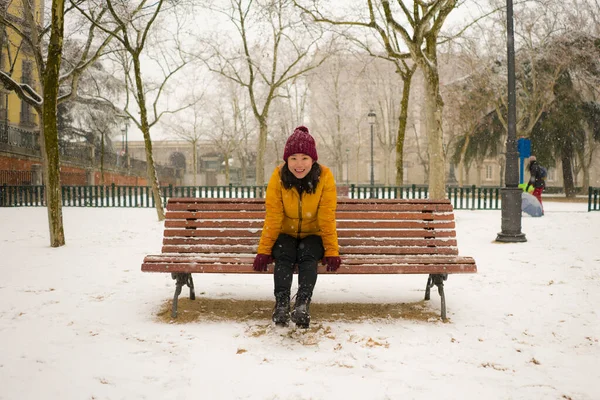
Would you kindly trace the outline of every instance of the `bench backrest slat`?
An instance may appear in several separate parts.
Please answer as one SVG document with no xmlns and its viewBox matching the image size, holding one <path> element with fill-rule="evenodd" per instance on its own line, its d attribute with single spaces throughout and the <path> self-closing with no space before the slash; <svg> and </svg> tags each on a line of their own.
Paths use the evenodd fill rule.
<svg viewBox="0 0 600 400">
<path fill-rule="evenodd" d="M 455 237 L 455 230 L 449 230 L 412 229 L 408 230 L 388 230 L 382 229 L 376 230 L 354 229 L 345 229 L 343 230 L 338 230 L 338 235 L 340 239 L 344 237 L 357 238 L 438 238 L 442 238 Z M 254 237 L 258 238 L 261 234 L 261 229 L 231 229 L 227 230 L 219 229 L 206 229 L 166 229 L 164 233 L 164 237 L 209 237 Z"/>
<path fill-rule="evenodd" d="M 363 211 L 337 211 L 336 216 L 337 221 L 350 220 L 376 220 L 387 219 L 418 220 L 453 220 L 453 213 L 416 212 L 380 211 Z M 166 213 L 166 220 L 193 220 L 216 219 L 222 220 L 231 219 L 237 220 L 240 219 L 251 219 L 264 220 L 266 212 L 262 211 L 252 211 L 242 210 L 232 211 L 228 210 L 216 211 L 171 211 Z"/>
</svg>

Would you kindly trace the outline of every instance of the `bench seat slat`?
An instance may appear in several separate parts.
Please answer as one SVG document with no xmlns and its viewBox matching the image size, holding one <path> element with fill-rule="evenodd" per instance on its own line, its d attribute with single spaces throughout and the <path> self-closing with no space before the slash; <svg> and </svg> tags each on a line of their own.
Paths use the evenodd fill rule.
<svg viewBox="0 0 600 400">
<path fill-rule="evenodd" d="M 393 264 L 400 265 L 423 264 L 457 264 L 474 263 L 473 257 L 457 256 L 416 256 L 412 255 L 404 256 L 400 258 L 392 256 L 385 257 L 383 256 L 347 255 L 349 256 L 341 256 L 344 265 L 361 264 L 366 262 L 370 264 Z M 167 254 L 149 255 L 144 258 L 144 263 L 152 263 L 156 262 L 171 263 L 217 263 L 252 264 L 254 258 L 254 254 L 245 254 L 237 256 L 233 256 L 224 254 L 212 254 L 209 256 L 180 254 L 174 253 L 172 254 Z"/>
<path fill-rule="evenodd" d="M 475 264 L 471 263 L 459 264 L 442 264 L 438 265 L 424 264 L 396 264 L 374 265 L 365 264 L 349 266 L 350 265 L 343 265 L 335 272 L 331 272 L 327 271 L 325 266 L 320 265 L 318 268 L 318 274 L 430 274 L 435 273 L 439 274 L 452 273 L 471 273 L 476 272 Z M 257 272 L 253 270 L 252 264 L 205 264 L 183 263 L 144 263 L 141 271 L 148 272 L 196 273 L 238 273 L 249 274 L 253 273 L 264 274 L 264 272 Z M 272 273 L 272 266 L 269 266 L 267 273 Z"/>
</svg>

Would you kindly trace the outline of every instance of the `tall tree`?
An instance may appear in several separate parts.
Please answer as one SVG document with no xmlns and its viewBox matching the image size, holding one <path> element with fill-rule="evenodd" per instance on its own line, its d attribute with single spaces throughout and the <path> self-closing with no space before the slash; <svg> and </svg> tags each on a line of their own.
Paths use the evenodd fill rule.
<svg viewBox="0 0 600 400">
<path fill-rule="evenodd" d="M 556 166 L 555 159 L 561 160 L 565 193 L 569 196 L 573 196 L 575 175 L 580 168 L 587 177 L 593 158 L 588 157 L 595 152 L 596 143 L 593 139 L 595 110 L 593 93 L 600 79 L 600 47 L 596 38 L 585 33 L 564 32 L 538 43 L 536 48 L 525 47 L 517 52 L 517 97 L 520 105 L 517 122 L 519 136 L 531 138 L 534 153 L 542 163 L 548 166 Z M 455 150 L 454 159 L 468 163 L 472 159 L 481 160 L 485 157 L 493 158 L 499 154 L 499 144 L 506 136 L 506 99 L 499 89 L 505 66 L 501 61 L 493 60 L 479 65 L 468 77 L 457 83 L 454 92 L 461 91 L 462 100 L 467 107 L 465 112 L 458 106 L 457 111 L 464 124 L 468 120 L 474 128 L 471 132 L 463 131 L 464 139 L 460 141 L 462 147 Z M 577 77 L 577 85 L 573 82 L 573 77 Z"/>
<path fill-rule="evenodd" d="M 325 17 L 315 1 L 312 1 L 313 7 L 309 8 L 295 1 L 296 5 L 304 12 L 312 17 L 315 22 L 348 28 L 338 34 L 347 39 L 359 49 L 374 58 L 390 62 L 402 83 L 401 100 L 398 105 L 398 109 L 390 113 L 379 112 L 380 119 L 384 121 L 383 125 L 387 128 L 378 132 L 385 131 L 389 129 L 396 129 L 396 137 L 391 141 L 395 143 L 396 166 L 395 182 L 397 186 L 403 185 L 405 140 L 408 123 L 408 110 L 413 76 L 418 64 L 410 61 L 410 54 L 402 50 L 403 42 L 396 31 L 384 21 L 380 9 L 374 8 L 371 2 L 366 3 L 369 14 L 368 20 L 336 19 L 332 17 Z M 351 28 L 366 28 L 375 34 L 376 43 L 373 43 L 373 36 L 361 37 Z M 380 102 L 374 99 L 368 99 L 369 104 L 367 109 L 381 108 Z M 365 119 L 360 118 L 364 126 Z M 361 149 L 357 149 L 357 158 Z M 386 115 L 391 118 L 386 120 Z"/>
<path fill-rule="evenodd" d="M 101 3 L 106 5 L 109 13 L 108 18 L 101 21 L 93 20 L 93 12 L 99 6 L 92 1 L 77 3 L 71 0 L 72 4 L 87 18 L 99 28 L 117 40 L 124 50 L 120 58 L 124 71 L 127 94 L 131 89 L 137 110 L 131 110 L 128 95 L 123 110 L 143 134 L 145 146 L 148 179 L 152 187 L 152 193 L 156 208 L 158 219 L 163 221 L 165 216 L 161 198 L 160 187 L 154 161 L 150 128 L 157 123 L 164 112 L 158 112 L 157 107 L 158 101 L 169 80 L 188 63 L 188 59 L 178 36 L 180 32 L 178 18 L 173 19 L 176 28 L 171 30 L 175 51 L 171 58 L 165 52 L 160 56 L 168 61 L 162 65 L 164 77 L 156 89 L 156 95 L 152 107 L 154 119 L 150 122 L 150 112 L 147 97 L 146 82 L 142 70 L 142 57 L 148 53 L 147 46 L 151 29 L 155 23 L 164 5 L 168 3 L 164 0 L 153 2 L 142 0 L 137 3 L 125 3 L 113 0 L 103 0 Z M 118 30 L 111 30 L 111 26 L 118 26 Z"/>
<path fill-rule="evenodd" d="M 198 148 L 201 140 L 205 133 L 205 120 L 204 109 L 207 107 L 204 101 L 204 92 L 197 94 L 193 88 L 189 96 L 188 102 L 193 105 L 176 118 L 172 115 L 167 120 L 168 129 L 178 137 L 189 143 L 192 149 L 192 164 L 193 186 L 197 186 L 198 162 Z"/>
<path fill-rule="evenodd" d="M 0 80 L 5 88 L 16 93 L 20 99 L 35 109 L 41 120 L 40 133 L 45 189 L 49 223 L 50 243 L 51 247 L 59 247 L 65 244 L 60 183 L 60 165 L 58 144 L 57 109 L 59 103 L 76 97 L 79 79 L 86 68 L 99 58 L 110 41 L 109 38 L 98 38 L 96 29 L 90 24 L 85 42 L 75 60 L 70 60 L 69 68 L 65 71 L 61 71 L 62 55 L 65 21 L 65 0 L 53 0 L 51 6 L 51 14 L 49 30 L 42 26 L 41 15 L 31 2 L 23 0 L 22 19 L 11 18 L 8 14 L 0 14 L 0 24 L 15 33 L 26 47 L 35 63 L 36 81 L 41 83 L 41 95 L 29 84 L 19 83 L 4 71 L 0 72 Z M 98 8 L 92 17 L 92 21 L 102 16 L 106 9 Z M 50 35 L 46 45 L 44 38 L 49 32 Z"/>
<path fill-rule="evenodd" d="M 374 30 L 381 39 L 388 57 L 398 61 L 410 60 L 421 69 L 425 77 L 425 93 L 424 97 L 430 168 L 429 181 L 429 196 L 434 199 L 445 198 L 445 172 L 442 117 L 443 102 L 440 92 L 440 84 L 437 55 L 438 36 L 447 17 L 456 6 L 458 0 L 434 0 L 426 2 L 411 2 L 398 0 L 393 7 L 388 0 L 384 0 L 376 4 L 371 0 L 366 0 L 365 11 L 369 15 L 361 20 L 340 20 L 324 17 L 317 0 L 311 0 L 312 9 L 294 2 L 312 16 L 315 21 L 338 25 L 361 27 Z M 413 70 L 411 66 L 404 64 L 399 68 L 404 84 L 403 93 L 408 97 Z M 399 132 L 397 143 L 403 143 L 402 126 L 406 127 L 407 116 L 401 109 Z M 397 150 L 397 163 L 402 161 L 402 154 Z M 401 177 L 402 164 L 396 165 L 398 169 Z"/>
<path fill-rule="evenodd" d="M 325 150 L 329 158 L 331 164 L 338 176 L 338 181 L 343 175 L 343 167 L 347 150 L 354 155 L 355 147 L 360 145 L 357 141 L 356 132 L 354 128 L 357 123 L 366 119 L 365 113 L 355 111 L 361 109 L 364 99 L 355 95 L 356 91 L 366 79 L 365 74 L 361 74 L 362 67 L 349 52 L 340 52 L 334 56 L 330 57 L 316 73 L 309 75 L 308 86 L 312 93 L 311 114 L 313 127 L 312 134 L 319 138 L 319 148 Z M 288 136 L 291 130 L 287 129 Z M 371 97 L 367 95 L 363 97 Z"/>
<path fill-rule="evenodd" d="M 552 160 L 559 159 L 561 162 L 564 190 L 567 197 L 572 197 L 576 195 L 575 176 L 579 169 L 585 166 L 589 168 L 587 156 L 592 155 L 597 144 L 592 141 L 600 142 L 600 103 L 583 101 L 580 91 L 574 87 L 570 74 L 565 71 L 555 86 L 555 100 L 534 127 L 531 137 L 533 149 L 540 157 L 542 164 L 553 165 Z"/>
<path fill-rule="evenodd" d="M 280 95 L 281 88 L 289 82 L 321 65 L 328 55 L 328 51 L 318 49 L 323 33 L 316 31 L 311 31 L 295 13 L 291 0 L 229 0 L 226 5 L 213 5 L 209 9 L 226 19 L 226 23 L 233 29 L 233 46 L 229 47 L 223 38 L 226 34 L 221 28 L 217 38 L 213 40 L 201 40 L 206 50 L 198 55 L 210 70 L 234 82 L 247 90 L 251 107 L 259 129 L 259 135 L 257 143 L 256 184 L 262 186 L 265 182 L 265 155 L 269 126 L 269 115 L 274 99 Z"/>
</svg>

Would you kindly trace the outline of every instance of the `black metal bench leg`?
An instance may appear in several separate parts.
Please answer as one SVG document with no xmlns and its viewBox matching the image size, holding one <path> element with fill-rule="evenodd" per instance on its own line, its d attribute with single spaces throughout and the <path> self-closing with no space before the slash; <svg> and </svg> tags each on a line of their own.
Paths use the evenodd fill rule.
<svg viewBox="0 0 600 400">
<path fill-rule="evenodd" d="M 447 320 L 446 313 L 446 302 L 445 297 L 443 280 L 441 278 L 436 284 L 438 288 L 438 292 L 440 296 L 441 300 L 441 317 L 444 322 L 448 321 Z"/>
<path fill-rule="evenodd" d="M 447 280 L 448 274 L 430 274 L 428 278 L 425 295 L 425 300 L 430 300 L 430 290 L 435 284 L 438 288 L 438 292 L 440 296 L 441 300 L 441 317 L 444 322 L 448 321 L 447 320 L 446 309 L 446 303 L 444 289 L 444 281 Z"/>
<path fill-rule="evenodd" d="M 432 276 L 431 273 L 428 277 L 427 283 L 426 285 L 425 296 L 424 300 L 428 301 L 429 299 L 430 301 L 430 289 L 433 285 L 432 280 Z"/>
<path fill-rule="evenodd" d="M 192 274 L 189 274 L 189 279 L 187 284 L 190 290 L 190 295 L 189 295 L 191 300 L 195 300 L 195 292 L 194 285 L 192 277 Z"/>
<path fill-rule="evenodd" d="M 193 281 L 190 273 L 171 273 L 172 277 L 176 282 L 176 287 L 173 300 L 172 307 L 172 311 L 171 315 L 173 319 L 177 317 L 178 296 L 181 294 L 183 285 L 187 285 L 190 289 L 190 299 L 195 300 L 195 294 L 194 290 Z"/>
</svg>

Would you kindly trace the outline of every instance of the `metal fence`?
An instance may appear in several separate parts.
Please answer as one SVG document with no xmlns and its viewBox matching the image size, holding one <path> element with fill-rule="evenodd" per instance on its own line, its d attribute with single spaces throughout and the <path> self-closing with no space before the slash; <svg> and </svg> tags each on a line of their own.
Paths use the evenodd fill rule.
<svg viewBox="0 0 600 400">
<path fill-rule="evenodd" d="M 588 211 L 600 211 L 600 188 L 589 187 L 588 198 Z"/>
<path fill-rule="evenodd" d="M 63 206 L 86 207 L 156 207 L 150 186 L 118 186 L 113 184 L 105 186 L 63 185 L 61 191 Z M 160 187 L 161 197 L 164 204 L 171 197 L 226 198 L 264 198 L 267 187 L 259 186 L 169 186 Z M 501 188 L 497 187 L 449 187 L 446 195 L 456 210 L 499 210 L 501 206 Z M 338 194 L 354 199 L 376 198 L 381 199 L 426 199 L 429 191 L 426 186 L 376 187 L 351 185 L 350 187 L 340 187 Z M 17 185 L 0 185 L 0 207 L 24 207 L 45 206 L 45 186 Z M 600 211 L 600 188 L 589 187 L 588 211 Z"/>
<path fill-rule="evenodd" d="M 447 197 L 453 205 L 454 209 L 479 209 L 481 210 L 500 209 L 500 187 L 477 187 L 473 185 L 465 187 L 447 187 Z M 350 185 L 347 197 L 355 199 L 371 198 L 386 199 L 424 199 L 428 197 L 428 187 L 415 185 L 399 186 L 360 186 Z"/>
<path fill-rule="evenodd" d="M 118 186 L 113 184 L 105 186 L 63 185 L 61 188 L 62 206 L 89 207 L 155 207 L 155 203 L 150 186 Z M 171 186 L 160 187 L 162 201 L 166 202 L 169 197 L 225 198 L 264 198 L 267 188 L 263 186 Z M 500 209 L 500 188 L 478 188 L 473 186 L 448 188 L 448 196 L 455 209 Z M 414 185 L 398 187 L 367 187 L 353 186 L 340 188 L 339 194 L 355 199 L 366 198 L 395 199 L 414 199 L 427 198 L 428 191 L 427 187 Z M 45 186 L 0 185 L 0 207 L 20 207 L 45 206 Z"/>
<path fill-rule="evenodd" d="M 152 193 L 152 188 L 148 186 L 118 186 L 114 184 L 105 186 L 98 185 L 94 186 L 61 186 L 62 206 L 87 207 L 155 207 L 155 202 Z M 161 197 L 164 204 L 171 197 L 225 198 L 264 198 L 265 188 L 257 186 L 221 186 L 187 187 L 170 185 L 160 188 Z M 0 185 L 0 207 L 23 207 L 46 206 L 44 186 L 26 186 Z"/>
</svg>

